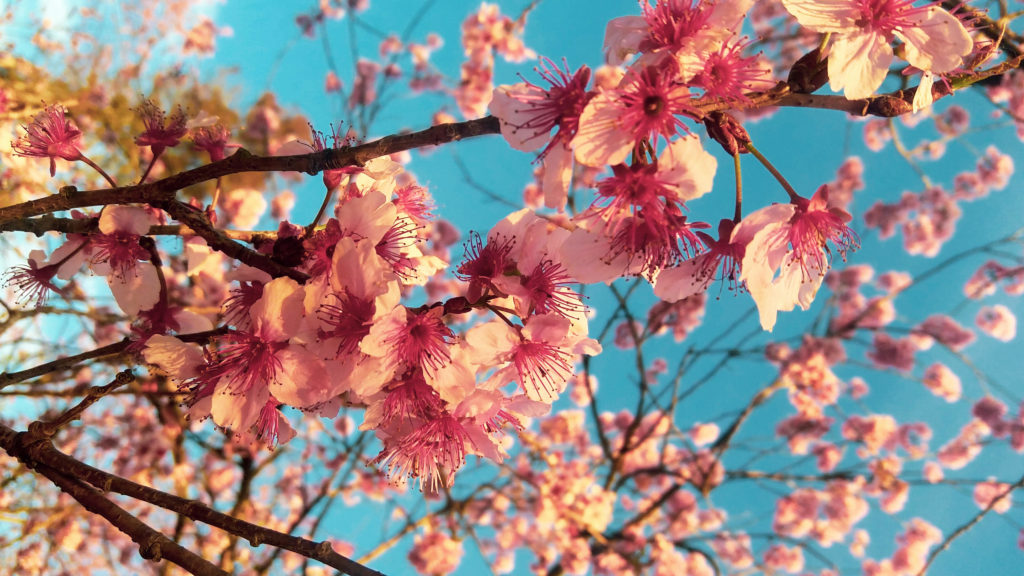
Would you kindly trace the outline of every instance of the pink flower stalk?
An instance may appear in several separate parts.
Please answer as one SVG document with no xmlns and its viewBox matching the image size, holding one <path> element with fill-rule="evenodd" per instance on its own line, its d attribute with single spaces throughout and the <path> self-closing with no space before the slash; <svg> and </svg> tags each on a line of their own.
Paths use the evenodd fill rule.
<svg viewBox="0 0 1024 576">
<path fill-rule="evenodd" d="M 137 111 L 142 118 L 145 128 L 142 134 L 136 137 L 135 142 L 140 147 L 147 146 L 151 148 L 154 159 L 160 156 L 165 149 L 176 146 L 187 133 L 187 120 L 183 111 L 180 107 L 168 118 L 163 110 L 159 109 L 151 100 L 146 99 Z"/>
<path fill-rule="evenodd" d="M 83 157 L 78 147 L 82 132 L 66 116 L 66 110 L 60 105 L 52 105 L 36 115 L 28 126 L 22 126 L 26 133 L 10 144 L 17 155 L 27 157 L 49 158 L 51 178 L 55 175 L 56 166 L 55 159 L 59 158 L 69 161 L 81 160 Z"/>
<path fill-rule="evenodd" d="M 681 132 L 688 132 L 680 116 L 690 114 L 689 103 L 691 99 L 689 88 L 676 83 L 674 74 L 664 69 L 649 67 L 638 71 L 630 71 L 617 89 L 601 93 L 589 101 L 580 118 L 578 131 L 572 141 L 576 160 L 582 164 L 595 167 L 622 163 L 643 140 L 650 139 L 655 146 L 660 138 L 670 140 Z"/>
<path fill-rule="evenodd" d="M 949 72 L 962 65 L 964 57 L 972 51 L 974 44 L 962 23 L 953 15 L 932 3 L 917 8 L 912 0 L 835 0 L 828 2 L 805 0 L 783 0 L 783 6 L 804 26 L 819 33 L 832 33 L 834 38 L 828 57 L 828 71 L 832 91 L 843 91 L 848 99 L 868 98 L 883 84 L 894 56 L 892 41 L 897 37 L 904 43 L 906 60 L 913 66 L 925 72 L 940 74 Z"/>
</svg>

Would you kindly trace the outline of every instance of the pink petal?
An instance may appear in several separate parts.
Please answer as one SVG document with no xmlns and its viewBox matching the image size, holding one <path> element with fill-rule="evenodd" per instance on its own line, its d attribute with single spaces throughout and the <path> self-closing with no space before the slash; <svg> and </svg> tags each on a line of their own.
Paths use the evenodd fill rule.
<svg viewBox="0 0 1024 576">
<path fill-rule="evenodd" d="M 635 143 L 632 135 L 620 129 L 621 108 L 617 103 L 615 96 L 609 93 L 603 93 L 596 96 L 588 103 L 581 116 L 577 133 L 572 142 L 575 152 L 575 158 L 579 163 L 589 166 L 597 167 L 622 163 L 627 158 Z"/>
<path fill-rule="evenodd" d="M 135 206 L 111 205 L 103 210 L 99 220 L 99 229 L 101 233 L 110 234 L 117 232 L 126 232 L 139 235 L 144 235 L 148 233 L 150 227 L 153 223 L 153 219 L 145 209 Z"/>
<path fill-rule="evenodd" d="M 180 382 L 197 375 L 199 367 L 204 363 L 202 349 L 196 344 L 191 344 L 183 342 L 175 337 L 163 335 L 153 335 L 146 342 L 143 352 L 143 356 L 147 363 L 155 365 L 173 379 Z"/>
<path fill-rule="evenodd" d="M 281 277 L 273 280 L 264 286 L 262 296 L 250 307 L 250 316 L 252 320 L 254 331 L 267 341 L 286 341 L 297 333 L 303 317 L 304 307 L 303 303 L 304 295 L 302 288 L 296 281 L 286 277 Z"/>
<path fill-rule="evenodd" d="M 544 175 L 542 185 L 545 207 L 563 211 L 567 200 L 569 187 L 572 175 L 573 156 L 571 151 L 565 144 L 553 146 L 544 158 Z"/>
<path fill-rule="evenodd" d="M 787 11 L 795 17 L 801 25 L 817 32 L 849 33 L 859 31 L 862 27 L 857 25 L 857 21 L 860 16 L 856 0 L 781 0 Z"/>
<path fill-rule="evenodd" d="M 147 262 L 140 262 L 135 268 L 134 273 L 129 273 L 123 278 L 119 278 L 114 275 L 107 275 L 106 280 L 118 305 L 127 316 L 132 317 L 137 316 L 140 311 L 151 309 L 159 301 L 160 283 L 156 270 L 152 264 Z"/>
<path fill-rule="evenodd" d="M 324 366 L 320 359 L 302 346 L 291 345 L 277 353 L 276 357 L 281 364 L 281 370 L 277 371 L 276 381 L 270 383 L 269 388 L 274 397 L 283 403 L 298 408 L 306 408 L 328 400 L 333 396 L 333 387 L 328 385 L 328 377 Z"/>
<path fill-rule="evenodd" d="M 514 85 L 503 85 L 495 88 L 489 108 L 492 114 L 501 120 L 501 134 L 514 149 L 526 152 L 535 150 L 546 144 L 550 139 L 550 129 L 545 132 L 539 132 L 530 128 L 519 128 L 523 126 L 529 126 L 536 113 L 534 108 L 527 104 L 523 100 L 539 100 L 545 98 L 545 91 L 522 82 Z"/>
</svg>

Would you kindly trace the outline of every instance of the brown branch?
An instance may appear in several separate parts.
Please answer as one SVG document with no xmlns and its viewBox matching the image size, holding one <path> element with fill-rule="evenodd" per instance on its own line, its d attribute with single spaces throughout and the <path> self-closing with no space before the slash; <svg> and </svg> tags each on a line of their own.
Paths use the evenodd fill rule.
<svg viewBox="0 0 1024 576">
<path fill-rule="evenodd" d="M 126 338 L 119 342 L 75 355 L 57 359 L 19 372 L 9 372 L 0 373 L 0 389 L 23 381 L 70 368 L 82 362 L 87 360 L 123 354 L 132 342 Z"/>
<path fill-rule="evenodd" d="M 966 523 L 961 526 L 952 533 L 934 550 L 929 555 L 926 562 L 918 572 L 916 576 L 923 576 L 939 554 L 947 550 L 954 540 L 961 536 L 984 518 L 998 503 L 1012 494 L 1013 491 L 1024 486 L 1024 475 L 1019 480 L 1010 486 L 1003 492 L 991 500 L 985 508 L 980 511 Z"/>
<path fill-rule="evenodd" d="M 302 284 L 308 279 L 308 275 L 304 273 L 279 263 L 267 256 L 236 242 L 216 229 L 210 222 L 206 215 L 187 204 L 174 200 L 153 204 L 162 209 L 179 221 L 188 226 L 198 235 L 205 239 L 208 245 L 230 257 L 250 266 L 264 271 L 274 277 L 287 276 Z"/>
<path fill-rule="evenodd" d="M 28 465 L 36 463 L 63 471 L 106 492 L 111 491 L 172 511 L 246 539 L 254 547 L 265 544 L 279 547 L 321 562 L 346 574 L 354 576 L 383 576 L 379 573 L 335 552 L 327 541 L 318 543 L 265 528 L 216 511 L 200 502 L 183 498 L 136 483 L 90 466 L 57 450 L 49 440 L 38 434 L 34 434 L 31 450 L 21 452 L 19 458 Z M 18 452 L 17 443 L 19 438 L 27 438 L 26 433 L 19 433 L 0 423 L 0 446 L 13 455 L 12 449 Z"/>
<path fill-rule="evenodd" d="M 39 217 L 18 219 L 0 225 L 0 232 L 25 232 L 40 236 L 50 231 L 68 234 L 87 234 L 96 230 L 98 223 L 98 218 L 63 218 L 50 215 L 44 215 Z M 277 230 L 268 230 L 254 231 L 222 229 L 218 231 L 225 237 L 246 242 L 252 242 L 260 238 L 271 239 L 276 238 Z M 196 232 L 186 225 L 152 225 L 146 235 L 151 236 L 197 236 Z"/>
<path fill-rule="evenodd" d="M 156 562 L 165 559 L 198 576 L 228 576 L 228 573 L 189 551 L 143 522 L 102 495 L 100 491 L 81 482 L 73 469 L 62 466 L 50 466 L 43 464 L 38 455 L 49 450 L 56 451 L 46 437 L 33 432 L 17 432 L 0 424 L 0 444 L 8 453 L 39 474 L 47 478 L 77 501 L 89 512 L 101 516 L 139 545 L 139 553 L 142 558 Z"/>
<path fill-rule="evenodd" d="M 19 372 L 0 373 L 0 390 L 6 387 L 23 381 L 70 368 L 86 360 L 118 355 L 125 353 L 133 341 L 126 338 L 119 342 L 75 355 L 57 359 Z M 214 337 L 227 333 L 227 328 L 219 328 L 214 330 L 190 334 L 179 335 L 175 336 L 185 342 L 203 343 Z"/>
<path fill-rule="evenodd" d="M 83 412 L 101 398 L 115 389 L 125 385 L 135 379 L 130 368 L 119 372 L 113 382 L 105 386 L 90 387 L 84 398 L 77 404 L 53 420 L 42 422 L 38 432 L 50 438 L 60 429 L 80 417 Z"/>
<path fill-rule="evenodd" d="M 501 132 L 497 118 L 489 117 L 459 123 L 441 124 L 418 132 L 387 136 L 376 141 L 358 146 L 332 149 L 307 154 L 290 156 L 256 156 L 243 149 L 222 160 L 179 173 L 157 181 L 138 185 L 88 191 L 79 191 L 67 186 L 58 194 L 0 209 L 0 227 L 13 220 L 77 208 L 114 204 L 128 204 L 137 203 L 157 205 L 174 200 L 176 192 L 197 184 L 233 174 L 249 172 L 302 172 L 314 175 L 324 170 L 337 169 L 348 166 L 361 166 L 375 158 L 420 147 L 432 146 Z"/>
</svg>

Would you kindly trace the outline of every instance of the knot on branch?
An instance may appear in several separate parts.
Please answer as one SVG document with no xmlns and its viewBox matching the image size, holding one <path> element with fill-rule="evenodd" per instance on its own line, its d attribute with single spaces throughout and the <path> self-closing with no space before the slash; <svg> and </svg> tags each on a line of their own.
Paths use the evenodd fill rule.
<svg viewBox="0 0 1024 576">
<path fill-rule="evenodd" d="M 28 431 L 16 432 L 8 452 L 29 468 L 35 470 L 39 460 L 38 455 L 39 451 L 49 444 L 50 437 L 47 433 L 46 427 L 44 423 L 36 421 L 30 424 Z"/>
<path fill-rule="evenodd" d="M 155 537 L 139 544 L 139 553 L 142 558 L 148 560 L 155 562 L 159 562 L 162 558 L 162 552 L 160 538 Z"/>
<path fill-rule="evenodd" d="M 318 544 L 315 552 L 317 558 L 321 558 L 326 556 L 332 553 L 333 549 L 330 543 L 325 540 Z"/>
<path fill-rule="evenodd" d="M 883 95 L 869 100 L 864 115 L 871 115 L 883 117 L 894 117 L 909 113 L 913 111 L 912 104 L 901 97 L 890 95 Z"/>
</svg>

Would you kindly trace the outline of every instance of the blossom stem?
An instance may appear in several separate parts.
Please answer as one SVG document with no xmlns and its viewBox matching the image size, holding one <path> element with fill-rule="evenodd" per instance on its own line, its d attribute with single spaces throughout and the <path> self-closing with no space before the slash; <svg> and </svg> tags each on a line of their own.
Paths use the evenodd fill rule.
<svg viewBox="0 0 1024 576">
<path fill-rule="evenodd" d="M 155 154 L 154 155 L 142 176 L 139 181 L 139 185 L 143 184 L 148 176 L 159 156 Z"/>
<path fill-rule="evenodd" d="M 330 201 L 333 195 L 332 190 L 327 190 L 323 201 L 315 217 L 312 221 L 306 228 L 306 237 L 309 237 L 313 232 L 316 227 L 323 216 Z"/>
<path fill-rule="evenodd" d="M 487 304 L 486 307 L 488 309 L 497 316 L 501 319 L 508 325 L 514 329 L 518 332 L 521 328 L 515 324 L 503 313 L 503 309 L 500 307 Z"/>
<path fill-rule="evenodd" d="M 736 185 L 735 209 L 734 216 L 734 222 L 739 223 L 742 217 L 742 181 L 741 166 L 740 153 L 738 152 L 733 155 L 734 161 L 734 169 Z"/>
<path fill-rule="evenodd" d="M 80 157 L 79 159 L 85 163 L 99 173 L 106 181 L 112 188 L 117 188 L 118 186 L 115 180 L 99 166 L 93 161 L 83 154 L 79 153 Z"/>
<path fill-rule="evenodd" d="M 210 206 L 211 210 L 215 213 L 219 201 L 219 197 L 221 193 L 221 186 L 222 178 L 218 176 L 215 182 L 215 187 L 213 196 L 211 200 Z"/>
<path fill-rule="evenodd" d="M 748 151 L 757 158 L 762 165 L 766 168 L 786 191 L 792 201 L 800 197 L 791 185 L 782 175 L 770 162 L 767 158 L 754 147 L 752 143 L 746 143 L 745 145 Z"/>
<path fill-rule="evenodd" d="M 825 51 L 831 39 L 832 33 L 828 32 L 823 35 L 820 43 L 818 47 L 819 52 L 818 61 L 821 62 L 824 58 Z"/>
</svg>

